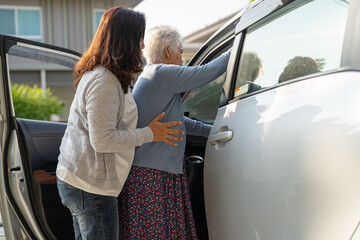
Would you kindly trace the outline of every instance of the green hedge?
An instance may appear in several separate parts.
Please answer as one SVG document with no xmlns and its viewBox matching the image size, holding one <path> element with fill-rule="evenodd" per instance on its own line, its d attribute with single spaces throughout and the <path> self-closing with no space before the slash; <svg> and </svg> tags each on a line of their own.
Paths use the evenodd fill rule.
<svg viewBox="0 0 360 240">
<path fill-rule="evenodd" d="M 58 99 L 58 97 L 51 95 L 53 94 L 50 89 L 46 89 L 46 94 L 44 94 L 44 91 L 36 85 L 32 86 L 20 84 L 12 84 L 12 95 L 16 117 L 29 119 L 44 120 L 50 120 L 51 114 L 61 114 L 64 107 L 64 103 Z"/>
</svg>

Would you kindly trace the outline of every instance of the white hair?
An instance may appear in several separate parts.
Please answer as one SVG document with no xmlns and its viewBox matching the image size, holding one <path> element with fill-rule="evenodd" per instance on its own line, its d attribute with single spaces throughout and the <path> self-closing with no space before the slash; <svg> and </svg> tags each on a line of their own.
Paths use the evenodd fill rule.
<svg viewBox="0 0 360 240">
<path fill-rule="evenodd" d="M 181 37 L 178 31 L 173 27 L 166 25 L 161 25 L 163 26 L 158 26 L 150 29 L 146 32 L 145 37 L 145 45 L 144 54 L 146 58 L 147 62 L 160 62 L 166 57 L 165 52 L 165 48 L 166 50 L 167 46 L 172 53 L 176 52 L 179 47 L 181 43 Z"/>
</svg>

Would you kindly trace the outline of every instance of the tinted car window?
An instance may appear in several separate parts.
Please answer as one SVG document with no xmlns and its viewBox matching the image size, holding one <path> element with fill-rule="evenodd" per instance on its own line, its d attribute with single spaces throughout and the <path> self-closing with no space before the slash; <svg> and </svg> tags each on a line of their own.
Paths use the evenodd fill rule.
<svg viewBox="0 0 360 240">
<path fill-rule="evenodd" d="M 297 1 L 287 6 L 283 9 L 274 17 L 266 18 L 248 29 L 245 38 L 243 49 L 236 80 L 234 97 L 237 97 L 267 87 L 296 78 L 314 73 L 326 71 L 338 68 L 340 64 L 342 47 L 349 4 L 348 1 L 342 1 L 317 0 L 313 1 Z"/>
<path fill-rule="evenodd" d="M 225 80 L 226 72 L 219 77 L 215 80 L 195 90 L 190 91 L 187 96 L 183 103 L 183 108 L 185 115 L 191 118 L 203 121 L 208 123 L 212 123 L 216 116 L 217 111 L 221 94 L 221 90 Z M 203 63 L 209 62 L 219 56 L 230 48 L 233 41 L 229 41 L 231 42 L 226 43 L 226 48 L 222 47 L 218 49 L 207 58 Z"/>
</svg>

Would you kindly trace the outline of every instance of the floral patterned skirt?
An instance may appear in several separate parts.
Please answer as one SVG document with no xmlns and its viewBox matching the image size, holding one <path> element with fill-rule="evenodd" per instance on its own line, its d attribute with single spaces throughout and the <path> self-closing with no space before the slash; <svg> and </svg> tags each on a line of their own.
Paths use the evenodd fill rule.
<svg viewBox="0 0 360 240">
<path fill-rule="evenodd" d="M 191 206 L 190 197 L 186 176 L 186 174 L 174 174 L 154 169 L 134 166 L 132 167 L 127 180 L 119 197 L 119 219 L 120 239 L 128 240 L 133 239 L 167 239 L 165 240 L 179 239 L 184 240 L 197 239 L 195 225 Z"/>
</svg>

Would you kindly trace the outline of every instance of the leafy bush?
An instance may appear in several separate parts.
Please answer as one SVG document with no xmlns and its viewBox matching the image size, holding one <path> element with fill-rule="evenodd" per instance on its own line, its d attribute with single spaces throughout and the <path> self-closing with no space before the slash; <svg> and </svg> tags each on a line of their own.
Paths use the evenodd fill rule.
<svg viewBox="0 0 360 240">
<path fill-rule="evenodd" d="M 20 84 L 12 84 L 12 95 L 16 117 L 24 118 L 28 119 L 45 120 L 50 120 L 51 114 L 61 114 L 64 107 L 63 102 L 58 99 L 58 97 L 51 95 L 53 94 L 50 89 L 46 89 L 46 94 L 44 94 L 44 91 L 36 85 L 32 86 Z"/>
</svg>

